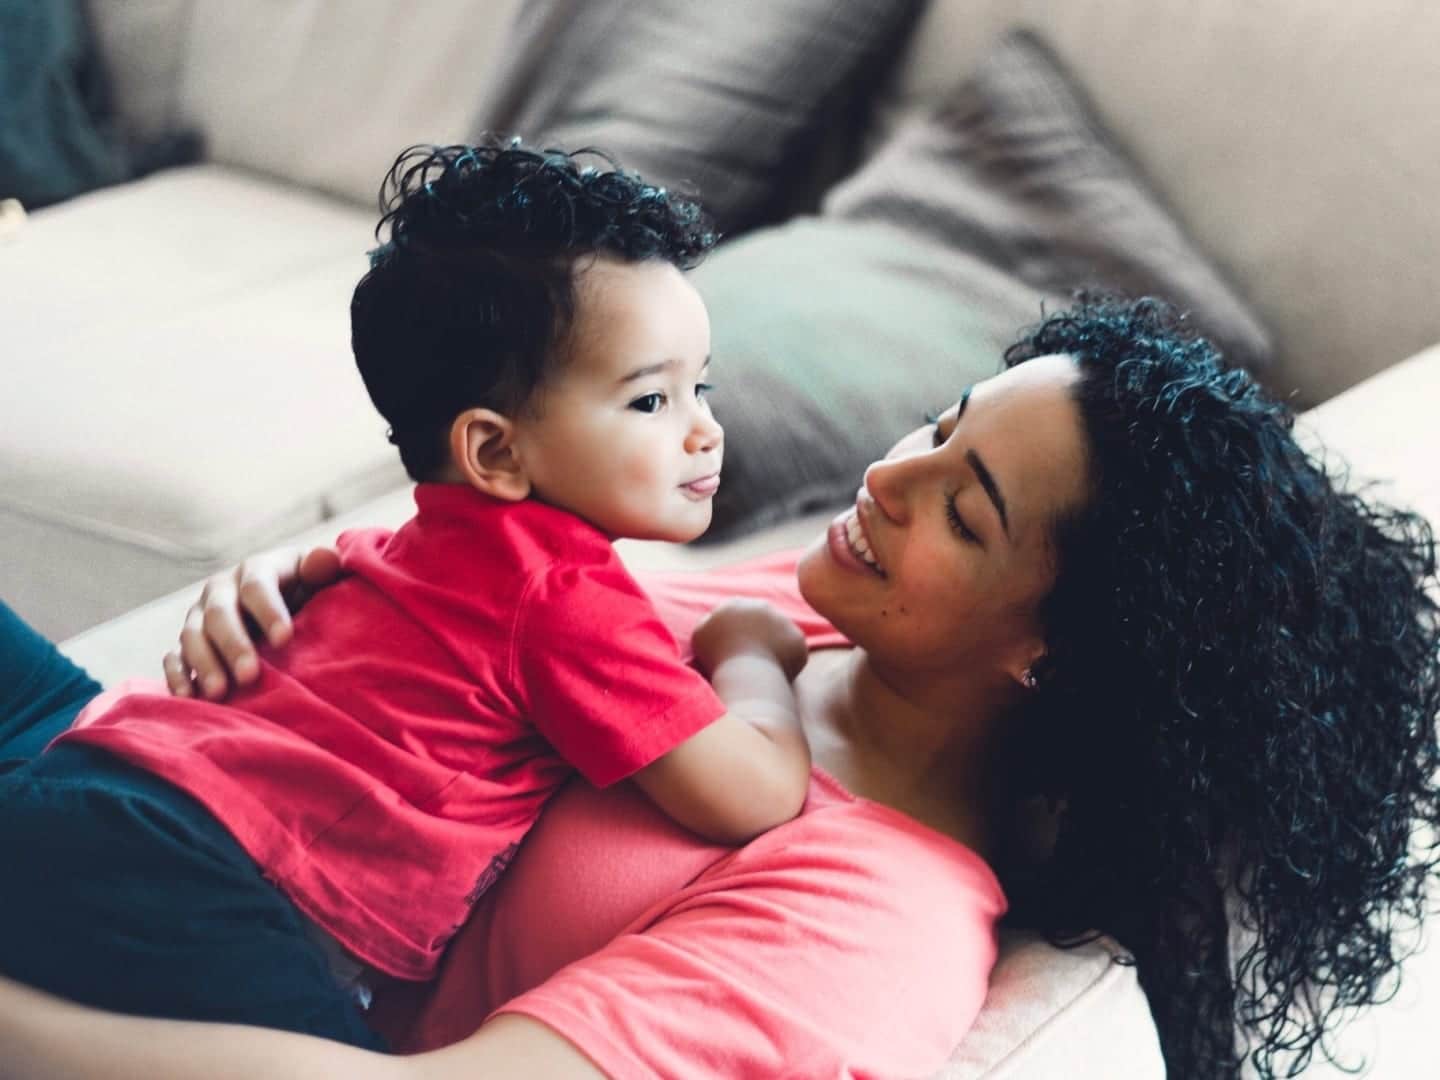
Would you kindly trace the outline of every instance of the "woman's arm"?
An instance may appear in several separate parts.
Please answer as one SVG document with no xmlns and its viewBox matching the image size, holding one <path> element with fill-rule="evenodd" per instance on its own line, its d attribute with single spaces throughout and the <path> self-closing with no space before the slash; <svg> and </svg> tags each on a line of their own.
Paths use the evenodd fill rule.
<svg viewBox="0 0 1440 1080">
<path fill-rule="evenodd" d="M 237 1025 L 161 1020 L 118 1015 L 73 1005 L 0 977 L 0 1080 L 195 1080 L 198 1076 L 211 1080 L 332 1080 L 507 1080 L 540 1076 L 583 1080 L 603 1080 L 604 1076 L 578 1049 L 547 1026 L 523 1016 L 504 1015 L 488 1023 L 467 1040 L 443 1050 L 408 1058 L 389 1057 L 311 1036 Z"/>
<path fill-rule="evenodd" d="M 164 656 L 163 669 L 171 694 L 191 697 L 197 692 L 212 700 L 223 697 L 231 688 L 231 681 L 244 686 L 259 675 L 258 658 L 252 636 L 252 626 L 274 646 L 284 645 L 292 634 L 291 612 L 298 611 L 310 594 L 342 577 L 340 555 L 334 546 L 320 546 L 305 550 L 287 548 L 264 552 L 210 578 L 188 611 L 179 638 L 179 647 Z"/>
</svg>

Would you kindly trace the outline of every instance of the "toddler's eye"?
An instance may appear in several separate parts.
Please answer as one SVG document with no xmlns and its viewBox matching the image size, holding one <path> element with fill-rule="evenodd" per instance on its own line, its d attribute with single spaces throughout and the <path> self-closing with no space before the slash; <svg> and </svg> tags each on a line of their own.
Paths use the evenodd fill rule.
<svg viewBox="0 0 1440 1080">
<path fill-rule="evenodd" d="M 702 401 L 706 400 L 709 394 L 713 389 L 713 384 L 702 382 L 695 385 L 695 395 L 697 399 Z"/>
<path fill-rule="evenodd" d="M 630 402 L 628 408 L 645 413 L 656 413 L 665 405 L 665 394 L 658 392 L 644 395 Z"/>
</svg>

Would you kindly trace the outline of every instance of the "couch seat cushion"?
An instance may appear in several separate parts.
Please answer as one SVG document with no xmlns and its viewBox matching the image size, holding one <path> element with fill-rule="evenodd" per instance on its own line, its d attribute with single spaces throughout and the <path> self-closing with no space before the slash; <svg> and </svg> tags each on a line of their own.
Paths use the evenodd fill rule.
<svg viewBox="0 0 1440 1080">
<path fill-rule="evenodd" d="M 59 636 L 94 623 L 403 481 L 393 450 L 353 368 L 348 345 L 348 299 L 371 244 L 371 214 L 219 167 L 205 166 L 164 172 L 141 182 L 103 190 L 42 212 L 0 254 L 0 325 L 6 326 L 7 390 L 0 408 L 0 536 L 0 592 L 42 630 Z"/>
</svg>

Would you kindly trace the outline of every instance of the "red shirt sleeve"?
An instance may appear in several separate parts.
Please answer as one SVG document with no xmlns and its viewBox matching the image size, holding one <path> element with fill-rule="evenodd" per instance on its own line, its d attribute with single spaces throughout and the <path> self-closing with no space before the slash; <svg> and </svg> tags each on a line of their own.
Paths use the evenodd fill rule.
<svg viewBox="0 0 1440 1080">
<path fill-rule="evenodd" d="M 551 745 L 595 786 L 605 786 L 630 776 L 723 715 L 727 709 L 705 679 L 685 663 L 676 641 L 638 585 L 617 561 L 599 566 L 560 564 L 535 573 L 521 601 L 512 646 L 513 677 L 531 721 Z"/>
</svg>

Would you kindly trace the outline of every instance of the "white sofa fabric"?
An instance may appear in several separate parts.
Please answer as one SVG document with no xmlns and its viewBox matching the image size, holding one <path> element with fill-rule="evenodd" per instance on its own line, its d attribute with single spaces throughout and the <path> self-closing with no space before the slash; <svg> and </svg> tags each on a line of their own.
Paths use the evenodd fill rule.
<svg viewBox="0 0 1440 1080">
<path fill-rule="evenodd" d="M 371 242 L 372 213 L 252 174 L 207 164 L 162 172 L 135 183 L 105 189 L 39 213 L 0 253 L 0 296 L 8 297 L 3 317 L 8 406 L 0 430 L 0 537 L 0 595 L 49 634 L 63 636 L 133 606 L 406 481 L 349 357 L 347 303 Z"/>
<path fill-rule="evenodd" d="M 467 138 L 505 25 L 519 0 L 347 1 L 91 0 L 90 7 L 128 122 L 144 133 L 196 125 L 209 140 L 207 161 L 40 211 L 0 252 L 0 361 L 8 377 L 0 419 L 0 593 L 52 636 L 74 635 L 66 650 L 104 679 L 156 671 L 200 575 L 294 534 L 329 539 L 345 522 L 395 523 L 409 512 L 401 475 L 350 366 L 346 304 L 372 236 L 374 187 L 400 145 Z M 1038 30 L 1082 80 L 1103 117 L 1192 231 L 1269 319 L 1281 348 L 1278 386 L 1318 403 L 1440 338 L 1440 211 L 1432 195 L 1440 186 L 1440 7 L 1389 0 L 1358 6 L 1335 0 L 1222 0 L 1199 6 L 1172 0 L 934 0 L 877 104 L 870 140 L 965 77 L 995 35 L 1018 24 Z M 1156 1038 L 1132 968 L 1113 965 L 1102 944 L 1065 954 L 1025 937 L 1007 940 L 986 1010 L 942 1077 L 1137 1078 L 1163 1077 Z M 1440 521 L 1433 467 L 1440 451 L 1428 414 L 1440 397 L 1440 352 L 1433 351 L 1329 402 L 1308 418 L 1321 437 Z M 1440 1005 L 1435 951 L 1410 971 L 1403 994 L 1342 1038 L 1340 1047 L 1372 1051 L 1375 1078 L 1424 1075 L 1428 1016 Z M 813 521 L 716 550 L 626 549 L 640 564 L 694 565 L 796 540 Z M 1334 1074 L 1316 1064 L 1306 1080 Z"/>
</svg>

